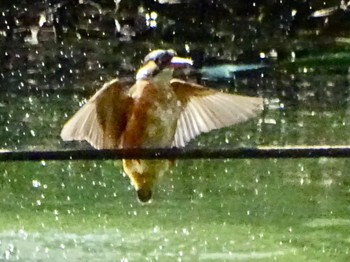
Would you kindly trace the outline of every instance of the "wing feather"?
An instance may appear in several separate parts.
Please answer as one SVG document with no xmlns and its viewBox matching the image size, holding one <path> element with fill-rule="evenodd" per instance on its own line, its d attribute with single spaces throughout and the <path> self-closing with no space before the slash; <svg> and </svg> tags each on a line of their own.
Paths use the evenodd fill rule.
<svg viewBox="0 0 350 262">
<path fill-rule="evenodd" d="M 216 90 L 210 89 L 200 85 L 188 83 L 181 80 L 173 79 L 171 85 L 175 93 L 182 104 L 183 109 L 178 121 L 173 145 L 177 147 L 183 147 L 192 139 L 201 133 L 205 133 L 215 129 L 218 129 L 239 123 L 247 120 L 255 116 L 263 110 L 263 99 L 258 97 L 252 97 L 237 95 L 226 93 Z"/>
<path fill-rule="evenodd" d="M 128 107 L 132 105 L 132 99 L 128 95 L 127 87 L 116 79 L 107 83 L 99 90 L 95 94 L 88 102 L 81 107 L 78 111 L 64 126 L 61 132 L 61 138 L 66 141 L 77 140 L 85 140 L 98 149 L 110 149 L 119 147 L 121 137 L 126 125 L 128 115 L 127 114 Z"/>
</svg>

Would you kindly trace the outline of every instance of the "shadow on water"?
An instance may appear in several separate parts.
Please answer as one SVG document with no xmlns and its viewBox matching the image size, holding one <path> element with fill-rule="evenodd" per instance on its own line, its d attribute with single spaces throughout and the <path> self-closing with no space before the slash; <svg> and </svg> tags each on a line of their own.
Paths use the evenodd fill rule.
<svg viewBox="0 0 350 262">
<path fill-rule="evenodd" d="M 338 1 L 329 1 L 326 6 L 315 3 L 309 6 L 291 1 L 283 3 L 262 3 L 239 2 L 183 0 L 175 1 L 103 1 L 4 1 L 0 3 L 0 129 L 0 149 L 53 150 L 89 146 L 81 143 L 62 143 L 59 134 L 63 124 L 95 90 L 115 76 L 130 82 L 145 53 L 154 48 L 174 48 L 180 55 L 191 56 L 197 69 L 180 74 L 189 80 L 234 93 L 263 96 L 267 102 L 262 116 L 243 124 L 202 135 L 189 144 L 193 147 L 214 147 L 308 145 L 349 145 L 349 88 L 350 46 L 348 26 L 340 26 L 348 17 L 348 6 L 339 6 Z M 153 204 L 140 206 L 127 179 L 122 176 L 121 163 L 117 161 L 88 161 L 0 163 L 0 259 L 27 261 L 49 260 L 130 261 L 146 260 L 173 261 L 230 261 L 234 260 L 285 261 L 345 261 L 349 254 L 349 161 L 345 159 L 318 159 L 258 160 L 180 160 L 158 186 Z M 205 75 L 204 67 L 217 70 L 228 69 L 221 77 Z M 232 72 L 234 66 L 260 65 L 256 70 Z"/>
</svg>

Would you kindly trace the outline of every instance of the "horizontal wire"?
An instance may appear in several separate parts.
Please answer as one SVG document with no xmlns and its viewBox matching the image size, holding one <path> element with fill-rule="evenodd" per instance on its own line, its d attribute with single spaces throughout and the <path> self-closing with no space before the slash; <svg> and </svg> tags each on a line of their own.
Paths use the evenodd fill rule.
<svg viewBox="0 0 350 262">
<path fill-rule="evenodd" d="M 96 160 L 119 159 L 257 159 L 280 158 L 317 158 L 321 157 L 344 158 L 350 157 L 350 146 L 330 146 L 325 145 L 321 146 L 301 146 L 279 147 L 234 148 L 170 148 L 124 149 L 102 150 L 87 149 L 83 150 L 70 150 L 48 151 L 10 151 L 0 150 L 0 162 L 9 161 L 25 161 L 58 160 Z"/>
</svg>

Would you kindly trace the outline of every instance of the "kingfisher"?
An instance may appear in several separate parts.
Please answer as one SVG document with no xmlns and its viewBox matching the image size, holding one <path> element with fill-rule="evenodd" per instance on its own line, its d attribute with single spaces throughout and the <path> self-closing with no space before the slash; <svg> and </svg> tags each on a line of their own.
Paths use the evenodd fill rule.
<svg viewBox="0 0 350 262">
<path fill-rule="evenodd" d="M 242 122 L 256 116 L 263 108 L 263 99 L 259 97 L 254 97 L 235 95 L 216 90 L 200 85 L 173 78 L 173 68 L 192 66 L 192 60 L 188 58 L 178 57 L 174 50 L 154 50 L 145 57 L 143 64 L 136 74 L 136 81 L 130 88 L 117 78 L 108 82 L 89 99 L 64 126 L 61 132 L 61 137 L 64 141 L 79 140 L 87 140 L 95 149 L 138 148 L 159 148 L 184 147 L 190 140 L 203 133 L 229 126 Z M 142 159 L 123 159 L 123 170 L 130 180 L 137 193 L 138 200 L 145 203 L 152 201 L 152 192 L 158 179 L 170 168 L 172 160 Z"/>
</svg>

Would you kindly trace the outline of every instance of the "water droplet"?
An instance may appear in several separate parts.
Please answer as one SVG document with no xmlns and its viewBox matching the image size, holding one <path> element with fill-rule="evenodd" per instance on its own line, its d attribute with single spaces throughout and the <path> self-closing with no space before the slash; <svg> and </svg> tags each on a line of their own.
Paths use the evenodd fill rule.
<svg viewBox="0 0 350 262">
<path fill-rule="evenodd" d="M 183 234 L 187 236 L 190 234 L 190 233 L 187 228 L 183 228 L 182 231 Z"/>
<path fill-rule="evenodd" d="M 32 180 L 32 186 L 35 188 L 37 188 L 41 186 L 41 185 L 40 181 L 36 180 Z"/>
<path fill-rule="evenodd" d="M 6 260 L 10 260 L 10 256 L 11 254 L 9 250 L 6 250 L 3 255 L 3 256 L 5 259 Z"/>
<path fill-rule="evenodd" d="M 160 230 L 159 226 L 155 226 L 153 229 L 153 233 L 159 233 L 160 231 Z"/>
</svg>

